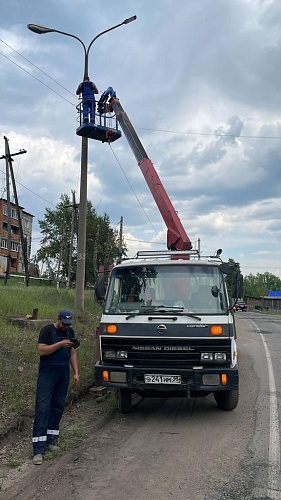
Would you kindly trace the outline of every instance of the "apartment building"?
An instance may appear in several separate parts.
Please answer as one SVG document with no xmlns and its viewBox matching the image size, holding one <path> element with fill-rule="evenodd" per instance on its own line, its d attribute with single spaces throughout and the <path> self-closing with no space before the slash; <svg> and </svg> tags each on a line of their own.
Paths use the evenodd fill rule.
<svg viewBox="0 0 281 500">
<path fill-rule="evenodd" d="M 14 203 L 10 203 L 11 211 L 11 265 L 10 272 L 24 272 L 24 264 L 23 253 L 20 238 L 19 222 L 18 220 L 16 206 Z M 8 238 L 8 213 L 7 200 L 0 198 L 0 274 L 5 273 L 5 267 L 7 254 Z M 19 207 L 20 211 L 23 233 L 24 238 L 26 242 L 28 260 L 30 259 L 32 235 L 32 229 L 33 215 L 25 211 L 23 207 Z"/>
</svg>

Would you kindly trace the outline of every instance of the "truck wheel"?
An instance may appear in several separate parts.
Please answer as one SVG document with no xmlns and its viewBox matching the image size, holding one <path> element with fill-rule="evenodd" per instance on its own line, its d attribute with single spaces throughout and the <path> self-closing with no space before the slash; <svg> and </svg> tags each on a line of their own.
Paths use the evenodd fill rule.
<svg viewBox="0 0 281 500">
<path fill-rule="evenodd" d="M 239 391 L 240 390 L 237 389 L 230 391 L 222 391 L 214 392 L 214 397 L 219 408 L 223 410 L 231 410 L 235 409 L 238 403 L 239 397 Z"/>
<path fill-rule="evenodd" d="M 119 388 L 118 387 L 116 397 L 117 395 L 117 406 L 119 411 L 124 414 L 129 413 L 130 413 L 131 409 L 131 390 L 129 389 L 123 388 Z"/>
</svg>

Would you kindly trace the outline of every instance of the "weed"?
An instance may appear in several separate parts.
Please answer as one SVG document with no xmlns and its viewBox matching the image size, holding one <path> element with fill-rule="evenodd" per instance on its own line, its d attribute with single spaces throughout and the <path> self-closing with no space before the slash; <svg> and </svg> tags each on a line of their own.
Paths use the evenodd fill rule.
<svg viewBox="0 0 281 500">
<path fill-rule="evenodd" d="M 82 427 L 79 428 L 75 427 L 76 428 L 68 429 L 62 429 L 60 433 L 60 446 L 63 451 L 65 451 L 69 449 L 73 446 L 73 443 L 80 439 L 83 439 L 86 433 L 86 429 Z"/>
<path fill-rule="evenodd" d="M 19 461 L 15 460 L 11 460 L 7 462 L 7 467 L 12 468 L 10 469 L 15 469 L 19 467 L 22 464 Z"/>
</svg>

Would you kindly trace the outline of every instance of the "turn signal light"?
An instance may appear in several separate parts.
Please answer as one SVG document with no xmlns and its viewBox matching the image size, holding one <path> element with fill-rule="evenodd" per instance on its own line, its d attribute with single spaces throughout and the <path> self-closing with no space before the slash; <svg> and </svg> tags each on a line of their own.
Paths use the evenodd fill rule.
<svg viewBox="0 0 281 500">
<path fill-rule="evenodd" d="M 223 374 L 222 373 L 221 378 L 222 385 L 226 386 L 227 384 L 227 375 L 225 374 Z"/>
<path fill-rule="evenodd" d="M 104 383 L 105 382 L 109 382 L 109 373 L 106 369 L 105 371 L 103 371 L 102 375 Z"/>
<path fill-rule="evenodd" d="M 115 324 L 110 324 L 106 326 L 106 332 L 110 334 L 114 334 L 117 333 L 117 325 Z"/>
<path fill-rule="evenodd" d="M 222 326 L 216 325 L 212 325 L 210 331 L 212 336 L 213 335 L 221 335 L 223 332 Z"/>
</svg>

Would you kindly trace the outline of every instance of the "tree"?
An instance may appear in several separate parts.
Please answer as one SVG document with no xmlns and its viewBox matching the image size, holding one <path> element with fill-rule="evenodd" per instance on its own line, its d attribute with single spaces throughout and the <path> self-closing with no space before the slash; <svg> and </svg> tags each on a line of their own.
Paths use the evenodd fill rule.
<svg viewBox="0 0 281 500">
<path fill-rule="evenodd" d="M 55 209 L 46 208 L 44 219 L 38 221 L 43 237 L 41 241 L 41 247 L 37 252 L 35 257 L 37 262 L 42 262 L 48 265 L 49 273 L 51 268 L 57 279 L 66 278 L 68 275 L 71 232 L 72 209 L 70 198 L 67 194 L 62 194 L 60 203 L 57 204 Z M 107 254 L 109 262 L 113 264 L 116 259 L 118 251 L 118 232 L 110 227 L 110 222 L 109 217 L 106 213 L 102 216 L 98 216 L 95 209 L 89 200 L 87 203 L 87 219 L 86 223 L 87 231 L 86 251 L 85 284 L 94 284 L 96 277 L 94 266 L 98 267 L 104 264 L 104 258 Z M 74 239 L 72 253 L 71 277 L 75 280 L 77 257 L 77 228 L 74 228 Z M 94 262 L 94 255 L 96 255 L 96 262 Z"/>
<path fill-rule="evenodd" d="M 71 203 L 69 196 L 63 193 L 60 198 L 61 202 L 57 204 L 55 210 L 48 208 L 46 208 L 44 220 L 40 220 L 38 221 L 43 237 L 40 249 L 36 252 L 36 260 L 47 265 L 48 268 L 56 272 L 58 276 L 66 277 L 67 273 L 68 259 L 70 245 L 71 217 L 71 210 L 69 207 Z"/>
<path fill-rule="evenodd" d="M 233 268 L 234 272 L 238 273 L 242 272 L 240 270 L 240 264 L 236 262 L 235 261 L 235 260 L 229 257 L 228 264 Z M 232 292 L 233 277 L 232 274 L 231 275 L 227 275 L 225 279 L 226 281 L 227 288 L 230 296 L 231 296 Z"/>
<path fill-rule="evenodd" d="M 258 297 L 268 295 L 269 290 L 281 290 L 281 279 L 278 277 L 268 272 L 262 273 L 258 273 L 255 275 L 251 274 L 247 276 L 245 276 L 244 281 L 244 293 L 249 296 Z"/>
</svg>

